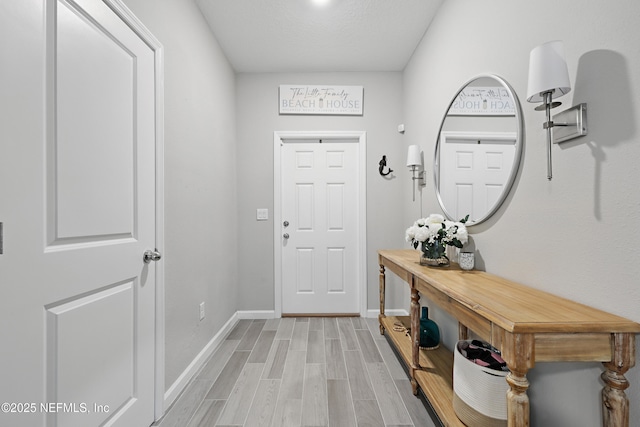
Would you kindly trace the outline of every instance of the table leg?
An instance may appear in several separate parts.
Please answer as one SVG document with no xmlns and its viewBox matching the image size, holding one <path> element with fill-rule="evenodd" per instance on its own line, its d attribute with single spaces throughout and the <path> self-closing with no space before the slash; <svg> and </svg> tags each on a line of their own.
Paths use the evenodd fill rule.
<svg viewBox="0 0 640 427">
<path fill-rule="evenodd" d="M 382 318 L 386 317 L 385 314 L 385 285 L 386 287 L 385 280 L 385 267 L 380 263 L 379 276 L 379 293 L 380 307 L 379 322 L 380 334 L 384 336 L 384 327 L 382 322 Z"/>
<path fill-rule="evenodd" d="M 469 338 L 469 332 L 468 327 L 459 322 L 458 323 L 458 339 L 461 340 L 468 340 Z"/>
<path fill-rule="evenodd" d="M 629 369 L 635 365 L 635 335 L 619 333 L 612 334 L 613 344 L 613 348 L 612 361 L 603 363 L 606 370 L 600 375 L 606 386 L 602 389 L 603 413 L 603 427 L 629 427 L 629 401 L 624 391 L 630 386 L 624 375 Z"/>
<path fill-rule="evenodd" d="M 527 391 L 529 387 L 529 383 L 526 377 L 526 372 L 518 372 L 512 369 L 507 378 L 510 389 L 507 393 L 507 411 L 508 427 L 529 427 L 529 422 L 530 406 Z"/>
<path fill-rule="evenodd" d="M 533 334 L 517 334 L 505 333 L 502 351 L 504 360 L 506 361 L 510 370 L 506 380 L 511 389 L 507 392 L 507 417 L 508 427 L 528 427 L 530 424 L 530 405 L 527 391 L 529 387 L 529 383 L 526 375 L 529 369 L 533 368 L 534 364 L 533 358 L 535 343 Z"/>
<path fill-rule="evenodd" d="M 419 313 L 420 305 L 419 303 L 420 295 L 412 282 L 411 287 L 410 321 L 411 329 L 412 355 L 410 373 L 413 394 L 417 396 L 417 383 L 415 379 L 415 371 L 420 369 L 419 358 Z"/>
</svg>

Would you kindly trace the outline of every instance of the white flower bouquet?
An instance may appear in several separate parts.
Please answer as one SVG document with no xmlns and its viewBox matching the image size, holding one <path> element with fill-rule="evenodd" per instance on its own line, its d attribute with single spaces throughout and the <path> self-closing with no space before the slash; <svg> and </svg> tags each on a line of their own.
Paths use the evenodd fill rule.
<svg viewBox="0 0 640 427">
<path fill-rule="evenodd" d="M 454 221 L 446 220 L 441 214 L 431 214 L 429 217 L 416 220 L 414 224 L 406 230 L 405 239 L 417 250 L 419 246 L 422 253 L 421 261 L 424 258 L 433 262 L 425 262 L 430 265 L 449 265 L 449 259 L 446 254 L 446 246 L 453 246 L 461 249 L 468 240 L 468 233 L 465 223 L 468 221 L 469 215 L 459 221 Z"/>
</svg>

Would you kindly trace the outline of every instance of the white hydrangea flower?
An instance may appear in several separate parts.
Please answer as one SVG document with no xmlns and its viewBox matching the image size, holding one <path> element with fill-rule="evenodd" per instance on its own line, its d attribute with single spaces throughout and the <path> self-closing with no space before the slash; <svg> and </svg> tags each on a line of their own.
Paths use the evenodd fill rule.
<svg viewBox="0 0 640 427">
<path fill-rule="evenodd" d="M 405 235 L 405 239 L 407 242 L 411 242 L 415 237 L 415 235 L 417 228 L 418 227 L 412 226 L 408 228 L 407 227 Z"/>
<path fill-rule="evenodd" d="M 431 214 L 426 220 L 427 225 L 443 224 L 444 220 L 445 220 L 443 216 L 439 214 Z"/>
<path fill-rule="evenodd" d="M 468 231 L 465 225 L 461 223 L 458 222 L 454 224 L 457 228 L 457 231 L 455 235 L 455 236 L 462 244 L 467 243 L 468 239 Z"/>
<path fill-rule="evenodd" d="M 428 227 L 419 227 L 415 234 L 415 240 L 422 242 L 426 241 L 430 236 L 431 235 L 430 230 Z"/>
</svg>

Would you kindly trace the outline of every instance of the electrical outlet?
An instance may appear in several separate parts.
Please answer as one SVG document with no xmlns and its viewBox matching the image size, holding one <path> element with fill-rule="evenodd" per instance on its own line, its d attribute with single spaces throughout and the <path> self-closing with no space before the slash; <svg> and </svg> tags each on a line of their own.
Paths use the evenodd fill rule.
<svg viewBox="0 0 640 427">
<path fill-rule="evenodd" d="M 199 306 L 199 317 L 201 321 L 205 318 L 205 302 L 201 302 Z"/>
</svg>

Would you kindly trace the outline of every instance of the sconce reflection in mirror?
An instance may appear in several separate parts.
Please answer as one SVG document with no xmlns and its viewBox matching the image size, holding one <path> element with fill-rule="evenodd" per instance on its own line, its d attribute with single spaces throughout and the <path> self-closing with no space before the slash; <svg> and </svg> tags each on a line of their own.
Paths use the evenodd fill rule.
<svg viewBox="0 0 640 427">
<path fill-rule="evenodd" d="M 415 196 L 416 180 L 418 186 L 426 186 L 425 177 L 425 172 L 422 168 L 422 160 L 419 145 L 412 145 L 408 147 L 407 162 L 407 167 L 411 168 L 412 173 L 413 201 L 415 201 Z"/>
<path fill-rule="evenodd" d="M 552 121 L 550 113 L 551 109 L 562 104 L 552 100 L 570 92 L 571 88 L 566 60 L 564 54 L 564 49 L 562 41 L 552 41 L 543 44 L 533 49 L 530 54 L 528 89 L 527 94 L 527 102 L 544 102 L 534 110 L 546 112 L 546 122 L 542 125 L 547 132 L 547 179 L 552 180 L 552 160 L 551 155 L 552 127 L 564 127 L 555 132 L 554 139 L 556 143 L 566 141 L 587 134 L 586 109 L 586 103 L 580 104 L 553 117 L 559 121 Z"/>
<path fill-rule="evenodd" d="M 385 172 L 383 171 L 387 164 L 386 161 L 386 155 L 383 155 L 381 160 L 379 163 L 379 172 L 381 176 L 386 176 L 393 172 L 393 170 L 389 168 L 387 172 Z"/>
</svg>

